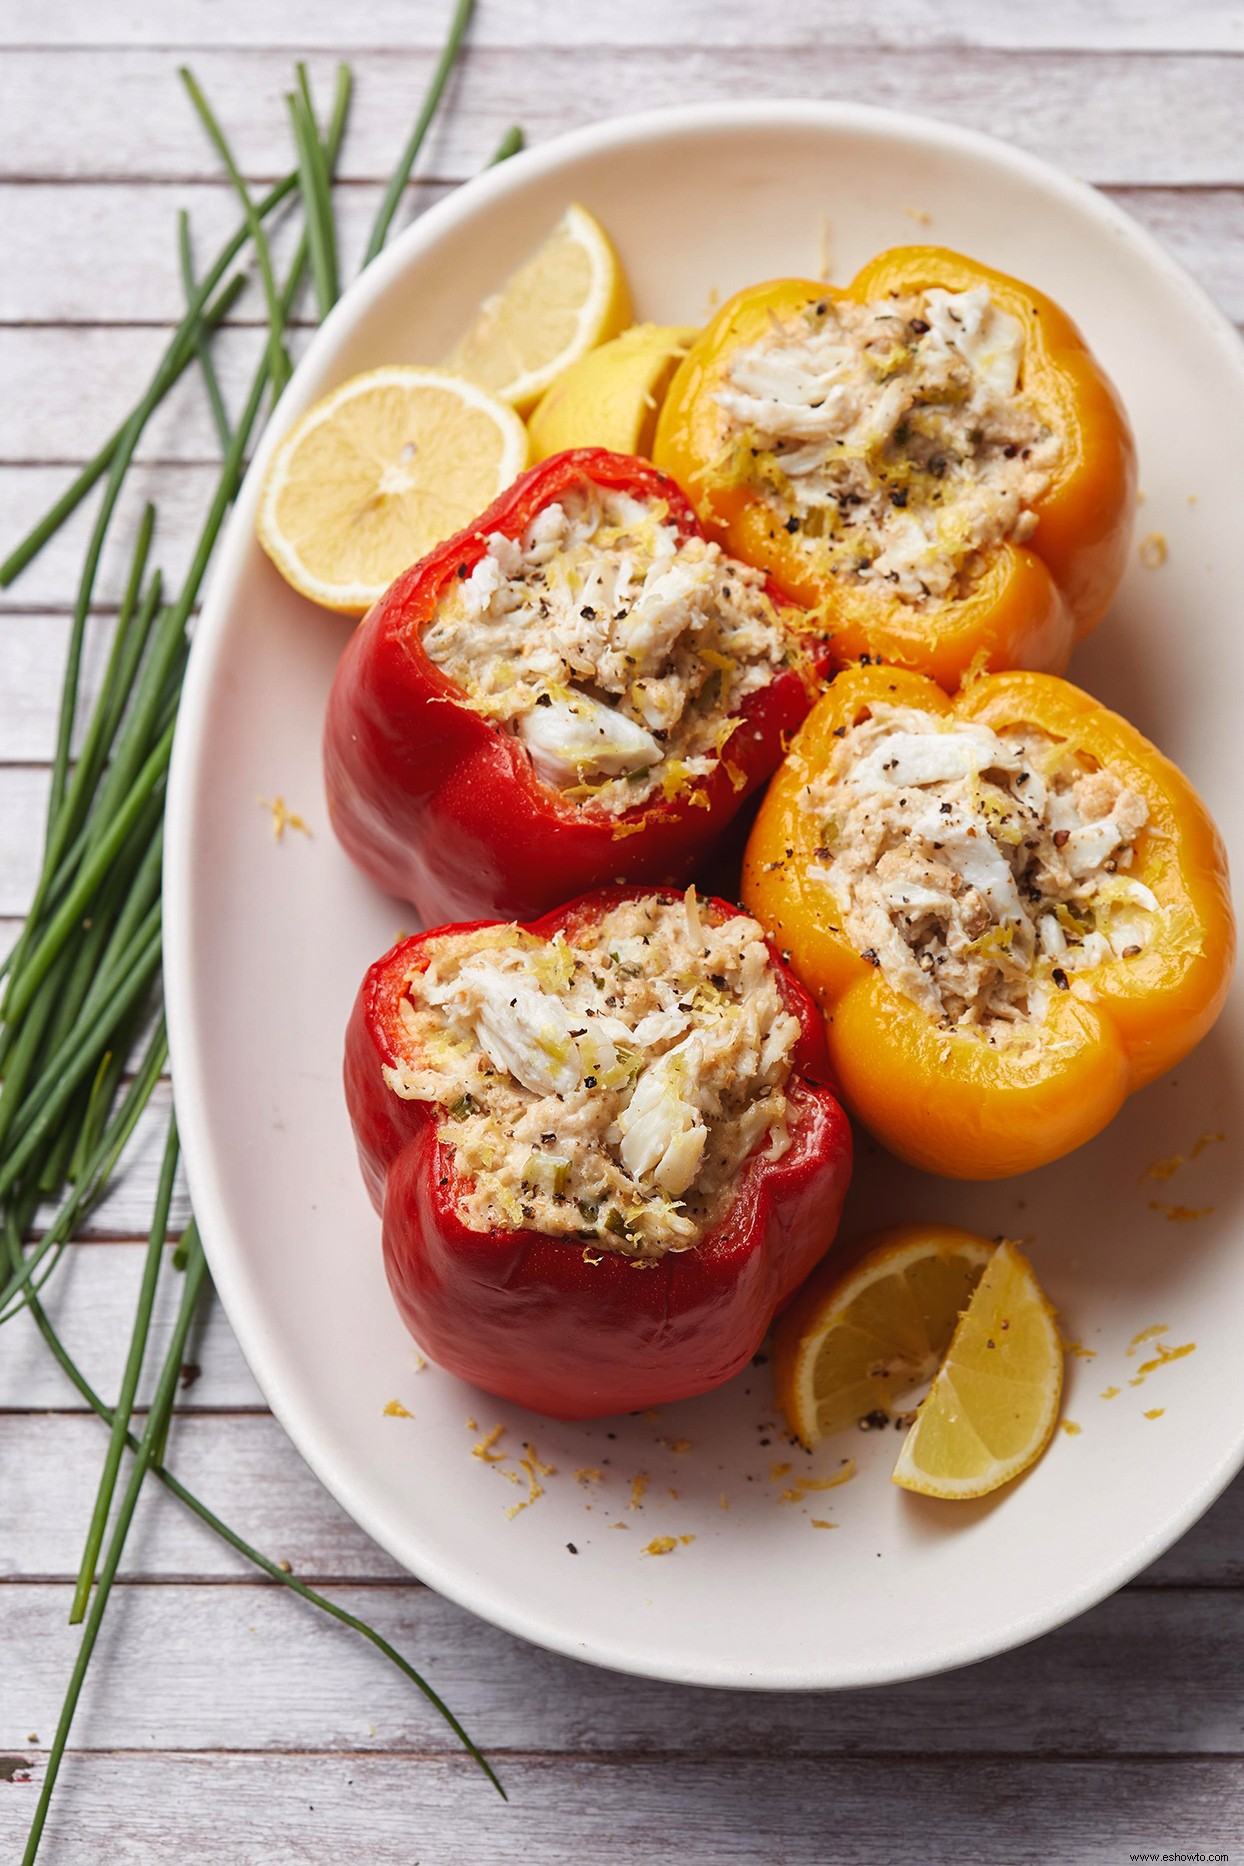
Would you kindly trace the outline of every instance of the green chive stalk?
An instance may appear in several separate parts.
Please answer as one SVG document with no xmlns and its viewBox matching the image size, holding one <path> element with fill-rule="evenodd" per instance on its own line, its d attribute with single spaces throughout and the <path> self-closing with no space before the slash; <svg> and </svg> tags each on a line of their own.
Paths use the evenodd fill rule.
<svg viewBox="0 0 1244 1866">
<path fill-rule="evenodd" d="M 102 1198 L 164 1071 L 168 1047 L 160 1016 L 132 1079 L 125 1074 L 128 1054 L 151 1009 L 162 949 L 159 883 L 165 776 L 188 650 L 187 627 L 222 523 L 240 484 L 249 445 L 290 372 L 286 336 L 290 312 L 309 264 L 321 317 L 337 299 L 340 273 L 330 189 L 350 103 L 350 71 L 339 65 L 329 126 L 321 136 L 304 65 L 287 100 L 298 166 L 258 200 L 252 196 L 217 120 L 191 72 L 182 79 L 242 204 L 242 224 L 196 282 L 188 220 L 179 216 L 177 252 L 186 309 L 137 405 L 39 523 L 0 565 L 0 587 L 12 581 L 102 478 L 106 480 L 75 597 L 55 751 L 43 862 L 27 924 L 0 969 L 7 982 L 0 1021 L 0 1321 L 25 1309 L 71 1382 L 110 1430 L 71 1616 L 84 1629 L 26 1851 L 26 1866 L 35 1860 L 75 1710 L 145 1475 L 151 1475 L 260 1571 L 365 1637 L 425 1695 L 502 1794 L 501 1784 L 467 1733 L 429 1684 L 376 1631 L 261 1555 L 179 1483 L 163 1461 L 186 1335 L 206 1271 L 193 1224 L 171 1257 L 186 1277 L 178 1320 L 143 1433 L 130 1430 L 164 1252 L 177 1156 L 176 1130 L 170 1128 L 118 1403 L 108 1408 L 69 1356 L 38 1299 L 70 1239 Z M 142 514 L 101 689 L 82 734 L 78 734 L 79 681 L 86 626 L 128 468 L 151 415 L 193 361 L 203 380 L 223 454 L 219 481 L 181 589 L 167 598 L 150 560 L 158 521 L 150 504 Z M 246 282 L 229 270 L 248 246 L 254 251 L 268 315 L 268 342 L 236 425 L 228 418 L 210 342 Z M 382 246 L 435 113 L 471 14 L 470 0 L 460 0 L 422 109 L 382 201 L 368 245 L 368 262 Z M 278 287 L 264 223 L 297 195 L 305 219 L 288 279 Z M 21 1242 L 43 1196 L 62 1202 L 32 1247 Z M 136 1458 L 108 1533 L 125 1448 Z M 500 161 L 522 145 L 514 129 L 493 157 Z"/>
</svg>

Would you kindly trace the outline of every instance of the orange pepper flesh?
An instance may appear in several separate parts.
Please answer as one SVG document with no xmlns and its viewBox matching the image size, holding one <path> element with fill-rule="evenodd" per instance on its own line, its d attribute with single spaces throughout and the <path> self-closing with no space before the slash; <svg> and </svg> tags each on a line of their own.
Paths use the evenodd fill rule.
<svg viewBox="0 0 1244 1866">
<path fill-rule="evenodd" d="M 1070 319 L 1050 299 L 1022 282 L 940 247 L 911 246 L 881 253 L 844 289 L 804 280 L 780 280 L 741 291 L 721 309 L 680 365 L 662 409 L 653 457 L 686 491 L 705 526 L 731 553 L 766 570 L 787 595 L 822 612 L 840 663 L 868 654 L 930 674 L 952 692 L 968 670 L 1025 667 L 1060 672 L 1075 645 L 1103 616 L 1125 569 L 1136 503 L 1136 449 L 1119 399 Z M 937 287 L 957 292 L 985 284 L 996 306 L 1020 320 L 1026 336 L 1020 390 L 1046 424 L 1063 436 L 1063 460 L 1048 489 L 1033 505 L 1038 527 L 1026 545 L 1005 542 L 985 554 L 985 569 L 965 597 L 920 608 L 900 601 L 879 586 L 841 582 L 787 534 L 777 513 L 752 484 L 723 477 L 720 464 L 731 448 L 725 416 L 714 399 L 736 352 L 768 334 L 774 316 L 784 322 L 823 300 L 865 302 Z"/>
<path fill-rule="evenodd" d="M 921 1168 L 955 1178 L 988 1179 L 1026 1171 L 1058 1158 L 1107 1126 L 1127 1096 L 1178 1062 L 1211 1027 L 1227 993 L 1236 941 L 1223 845 L 1208 812 L 1188 780 L 1131 725 L 1067 682 L 1049 675 L 1021 672 L 984 676 L 951 701 L 934 681 L 908 671 L 871 665 L 840 673 L 805 722 L 763 802 L 746 850 L 742 897 L 822 1007 L 833 1066 L 850 1110 L 893 1152 Z M 1150 812 L 1127 873 L 1151 889 L 1163 911 L 1162 927 L 1139 955 L 1075 971 L 1069 991 L 1055 991 L 1033 1046 L 997 1047 L 966 1031 L 942 1028 L 860 956 L 843 930 L 841 913 L 824 883 L 809 879 L 822 833 L 814 814 L 801 808 L 801 791 L 832 757 L 836 729 L 854 723 L 865 707 L 889 702 L 984 722 L 996 731 L 1027 725 L 1069 742 L 1145 797 Z"/>
</svg>

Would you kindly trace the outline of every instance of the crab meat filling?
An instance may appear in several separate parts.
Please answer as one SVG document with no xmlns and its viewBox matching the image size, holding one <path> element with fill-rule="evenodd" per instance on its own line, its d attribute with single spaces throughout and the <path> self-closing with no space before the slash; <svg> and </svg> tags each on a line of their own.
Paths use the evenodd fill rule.
<svg viewBox="0 0 1244 1866">
<path fill-rule="evenodd" d="M 1022 544 L 1037 529 L 1036 505 L 1057 469 L 1063 445 L 1022 392 L 1024 333 L 1019 321 L 996 305 L 983 285 L 962 293 L 931 289 L 866 304 L 821 300 L 790 322 L 776 319 L 765 339 L 738 352 L 716 398 L 726 416 L 734 473 L 755 482 L 785 528 L 815 566 L 848 583 L 883 588 L 906 604 L 929 607 L 964 596 L 982 571 L 985 554 L 1006 539 Z"/>
<path fill-rule="evenodd" d="M 1126 874 L 1148 814 L 1145 799 L 1067 744 L 1027 725 L 996 733 L 979 722 L 948 719 L 907 706 L 877 705 L 844 733 L 831 766 L 803 794 L 824 842 L 811 875 L 830 889 L 854 946 L 899 990 L 945 1027 L 976 1028 L 995 1044 L 1042 1019 L 1053 990 L 1073 988 L 1071 974 L 1109 960 L 1138 956 L 1152 936 L 1160 903 L 1148 887 Z"/>
<path fill-rule="evenodd" d="M 718 919 L 691 891 L 681 902 L 635 899 L 549 942 L 510 924 L 432 940 L 430 964 L 412 973 L 402 1007 L 408 1040 L 407 1058 L 385 1078 L 402 1097 L 438 1104 L 445 1111 L 437 1133 L 456 1159 L 455 1197 L 462 1220 L 472 1229 L 526 1228 L 637 1258 L 692 1248 L 725 1211 L 741 1166 L 760 1147 L 774 1160 L 788 1148 L 788 1083 L 800 1023 L 785 1009 L 762 929 L 746 915 Z"/>
<path fill-rule="evenodd" d="M 539 777 L 578 803 L 619 814 L 659 792 L 668 797 L 712 770 L 736 724 L 739 705 L 796 655 L 793 633 L 765 591 L 764 578 L 701 538 L 681 539 L 663 504 L 585 485 L 582 490 L 541 510 L 518 541 L 496 532 L 469 576 L 454 581 L 422 639 L 426 654 L 465 692 L 474 708 L 519 738 Z"/>
</svg>

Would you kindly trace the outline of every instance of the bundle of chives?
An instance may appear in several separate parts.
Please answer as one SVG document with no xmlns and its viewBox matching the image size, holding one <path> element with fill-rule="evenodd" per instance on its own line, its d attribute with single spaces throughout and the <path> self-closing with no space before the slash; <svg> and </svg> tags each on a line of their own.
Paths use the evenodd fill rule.
<svg viewBox="0 0 1244 1866">
<path fill-rule="evenodd" d="M 240 200 L 243 222 L 196 283 L 187 216 L 178 216 L 178 255 L 186 308 L 146 389 L 133 410 L 30 534 L 0 564 L 0 587 L 10 584 L 102 478 L 106 483 L 85 556 L 73 612 L 53 765 L 43 860 L 27 921 L 0 971 L 0 1323 L 24 1309 L 83 1400 L 110 1429 L 71 1613 L 84 1628 L 24 1856 L 24 1866 L 36 1858 L 70 1727 L 144 1478 L 150 1475 L 263 1573 L 361 1634 L 424 1693 L 502 1794 L 496 1774 L 436 1692 L 376 1631 L 261 1555 L 179 1482 L 163 1461 L 182 1353 L 207 1271 L 193 1223 L 173 1255 L 184 1277 L 177 1321 L 141 1434 L 131 1430 L 165 1247 L 179 1146 L 171 1119 L 126 1362 L 116 1406 L 105 1404 L 65 1348 L 38 1296 L 68 1242 L 103 1195 L 164 1069 L 167 1046 L 159 1000 L 164 789 L 188 646 L 187 629 L 219 531 L 240 484 L 248 449 L 289 374 L 285 327 L 309 263 L 321 317 L 337 299 L 340 267 L 330 188 L 350 106 L 350 71 L 339 66 L 329 124 L 320 130 L 304 65 L 287 100 L 298 167 L 255 201 L 209 104 L 189 70 L 182 80 Z M 159 513 L 148 504 L 138 524 L 122 601 L 98 697 L 84 719 L 78 690 L 86 626 L 125 475 L 154 410 L 193 362 L 202 375 L 223 452 L 220 475 L 184 581 L 173 593 L 149 564 Z M 251 247 L 264 289 L 269 337 L 239 416 L 231 421 L 216 376 L 210 341 L 246 282 L 229 268 Z M 469 22 L 473 0 L 458 0 L 449 35 L 418 119 L 375 217 L 365 264 L 381 249 Z M 276 209 L 298 202 L 305 222 L 288 275 L 278 282 L 264 225 Z M 32 1245 L 26 1241 L 39 1207 L 51 1199 L 57 1209 Z M 125 1449 L 135 1456 L 119 1505 L 114 1501 Z M 493 161 L 522 147 L 521 131 L 509 131 Z"/>
</svg>

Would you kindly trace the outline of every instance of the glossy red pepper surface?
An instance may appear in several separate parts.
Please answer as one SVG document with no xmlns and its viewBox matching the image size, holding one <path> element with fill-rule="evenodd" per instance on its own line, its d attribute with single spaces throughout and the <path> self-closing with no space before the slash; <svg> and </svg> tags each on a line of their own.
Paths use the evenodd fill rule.
<svg viewBox="0 0 1244 1866">
<path fill-rule="evenodd" d="M 465 694 L 424 653 L 420 640 L 452 578 L 474 568 L 495 531 L 516 540 L 541 511 L 587 481 L 650 502 L 663 501 L 682 540 L 704 533 L 676 484 L 646 461 L 595 448 L 557 454 L 526 473 L 476 521 L 399 577 L 353 635 L 334 678 L 325 725 L 324 764 L 331 819 L 346 852 L 380 887 L 413 903 L 426 923 L 468 918 L 527 919 L 592 888 L 617 883 L 684 883 L 715 846 L 745 800 L 778 767 L 786 739 L 808 713 L 825 663 L 822 645 L 809 637 L 804 666 L 779 668 L 771 682 L 742 699 L 736 727 L 711 771 L 668 799 L 658 791 L 634 809 L 615 816 L 581 807 L 538 778 L 520 742 L 467 705 Z"/>
<path fill-rule="evenodd" d="M 705 1392 L 741 1371 L 758 1348 L 772 1317 L 832 1243 L 852 1165 L 850 1126 L 827 1082 L 828 1066 L 822 1021 L 806 992 L 773 954 L 785 1005 L 801 1022 L 789 1085 L 791 1146 L 773 1162 L 755 1152 L 739 1172 L 727 1214 L 696 1246 L 637 1267 L 624 1255 L 530 1230 L 470 1231 L 458 1215 L 454 1149 L 436 1138 L 442 1106 L 400 1098 L 381 1073 L 409 1049 L 399 1008 L 434 932 L 404 939 L 368 970 L 346 1032 L 345 1086 L 364 1177 L 382 1219 L 386 1270 L 398 1308 L 420 1346 L 440 1365 L 484 1389 L 556 1418 L 581 1418 L 626 1411 Z M 547 938 L 596 918 L 619 902 L 654 890 L 609 888 L 531 922 L 527 931 Z M 700 910 L 724 918 L 740 911 L 721 901 L 702 900 Z M 473 930 L 465 925 L 434 930 L 441 934 Z"/>
</svg>

